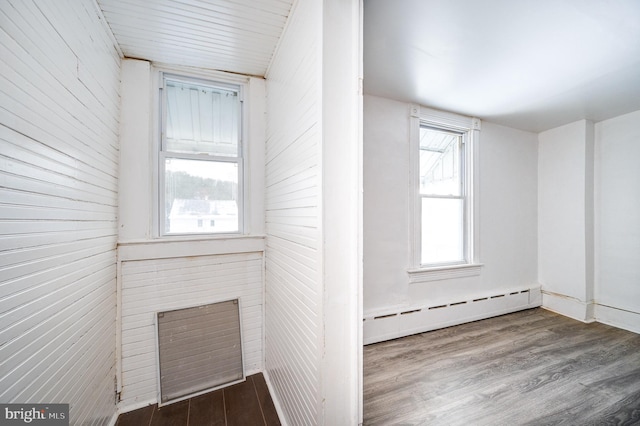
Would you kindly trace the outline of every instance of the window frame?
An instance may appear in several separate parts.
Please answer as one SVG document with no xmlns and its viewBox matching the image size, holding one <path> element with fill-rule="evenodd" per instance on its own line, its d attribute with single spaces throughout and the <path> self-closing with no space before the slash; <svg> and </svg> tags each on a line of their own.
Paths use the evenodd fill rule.
<svg viewBox="0 0 640 426">
<path fill-rule="evenodd" d="M 467 177 L 467 162 L 468 162 L 466 149 L 468 145 L 469 132 L 463 132 L 459 130 L 454 130 L 440 126 L 434 126 L 421 120 L 419 130 L 425 128 L 449 134 L 454 135 L 458 138 L 460 145 L 459 150 L 458 165 L 460 176 L 459 181 L 459 195 L 423 194 L 420 188 L 420 182 L 418 182 L 418 206 L 420 219 L 418 223 L 420 235 L 420 252 L 419 267 L 424 268 L 446 267 L 449 266 L 464 265 L 468 263 L 471 256 L 471 251 L 469 245 L 468 231 L 470 227 L 469 222 L 468 196 L 469 184 Z M 422 208 L 424 199 L 439 199 L 460 200 L 462 203 L 462 260 L 428 263 L 422 263 L 422 227 L 423 223 L 422 218 Z M 420 143 L 418 143 L 418 158 L 419 164 L 417 165 L 418 177 L 420 179 Z"/>
<path fill-rule="evenodd" d="M 155 190 L 156 206 L 154 214 L 154 234 L 160 238 L 211 238 L 244 235 L 245 231 L 246 213 L 245 207 L 246 183 L 245 169 L 246 155 L 245 137 L 246 131 L 246 105 L 244 98 L 245 84 L 237 82 L 228 82 L 218 78 L 213 78 L 185 73 L 160 70 L 157 75 L 158 80 L 156 87 L 158 115 L 158 133 L 154 158 L 156 166 Z M 165 206 L 166 174 L 165 165 L 168 158 L 203 161 L 215 163 L 236 163 L 238 168 L 238 190 L 237 197 L 238 219 L 238 230 L 231 232 L 190 232 L 170 233 L 165 231 L 166 215 Z M 167 104 L 165 94 L 167 93 L 166 86 L 167 79 L 179 82 L 236 91 L 239 99 L 238 124 L 238 151 L 237 156 L 216 155 L 205 153 L 188 153 L 172 152 L 167 150 L 166 133 Z"/>
<path fill-rule="evenodd" d="M 479 119 L 423 107 L 416 105 L 410 105 L 410 163 L 409 192 L 410 256 L 408 273 L 411 283 L 477 275 L 480 273 L 478 235 L 479 231 L 477 187 L 479 182 L 478 175 L 478 158 L 476 146 L 481 126 Z M 420 191 L 420 130 L 422 126 L 459 134 L 462 138 L 461 161 L 464 167 L 460 169 L 461 176 L 463 207 L 463 239 L 464 261 L 422 264 L 422 201 L 425 197 Z"/>
</svg>

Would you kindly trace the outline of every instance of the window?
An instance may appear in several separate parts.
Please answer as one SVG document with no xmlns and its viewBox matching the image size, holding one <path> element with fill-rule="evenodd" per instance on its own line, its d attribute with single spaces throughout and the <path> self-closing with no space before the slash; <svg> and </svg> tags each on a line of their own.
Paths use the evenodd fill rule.
<svg viewBox="0 0 640 426">
<path fill-rule="evenodd" d="M 466 185 L 463 177 L 465 160 L 463 134 L 447 130 L 421 125 L 420 130 L 419 161 L 419 190 L 421 217 L 421 265 L 461 264 L 467 262 L 466 214 L 465 210 L 466 200 Z"/>
<path fill-rule="evenodd" d="M 462 267 L 468 270 L 453 273 L 451 277 L 473 275 L 480 272 L 478 268 L 470 272 L 468 268 L 478 266 L 476 243 L 477 222 L 475 218 L 474 175 L 474 152 L 473 148 L 474 136 L 481 125 L 479 120 L 434 110 L 412 106 L 411 114 L 412 132 L 412 184 L 411 193 L 415 201 L 412 208 L 413 226 L 411 230 L 413 243 L 412 258 L 413 269 L 410 270 L 411 282 L 443 278 L 442 271 L 447 268 L 460 271 Z M 434 272 L 434 277 L 430 278 L 429 271 Z"/>
<path fill-rule="evenodd" d="M 242 104 L 240 87 L 226 84 L 164 74 L 161 87 L 162 117 L 162 133 L 159 160 L 160 213 L 159 217 L 160 235 L 237 233 L 242 231 L 242 170 L 243 166 L 241 128 Z"/>
</svg>

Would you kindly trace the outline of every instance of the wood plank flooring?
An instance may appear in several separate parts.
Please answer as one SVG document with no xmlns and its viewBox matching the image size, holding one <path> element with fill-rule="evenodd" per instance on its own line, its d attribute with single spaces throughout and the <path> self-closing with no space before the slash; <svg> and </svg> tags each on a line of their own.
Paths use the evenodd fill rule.
<svg viewBox="0 0 640 426">
<path fill-rule="evenodd" d="M 259 373 L 248 377 L 244 382 L 159 408 L 154 405 L 120 415 L 115 426 L 259 426 L 280 426 L 280 422 L 263 375 Z"/>
<path fill-rule="evenodd" d="M 583 425 L 640 425 L 640 335 L 598 323 L 585 324 L 539 308 L 366 346 L 364 350 L 364 425 L 371 425 Z"/>
</svg>

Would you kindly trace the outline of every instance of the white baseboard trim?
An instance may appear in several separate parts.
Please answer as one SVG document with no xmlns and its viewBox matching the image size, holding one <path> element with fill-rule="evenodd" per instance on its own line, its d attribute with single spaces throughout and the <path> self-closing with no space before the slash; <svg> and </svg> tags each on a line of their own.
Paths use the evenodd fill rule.
<svg viewBox="0 0 640 426">
<path fill-rule="evenodd" d="M 543 308 L 574 319 L 587 323 L 596 321 L 622 329 L 640 334 L 640 313 L 630 311 L 593 302 L 585 302 L 570 296 L 542 290 L 542 306 Z"/>
<path fill-rule="evenodd" d="M 116 409 L 115 413 L 112 416 L 108 423 L 108 426 L 115 426 L 117 422 L 120 412 Z"/>
<path fill-rule="evenodd" d="M 496 316 L 540 306 L 541 302 L 540 287 L 534 287 L 494 292 L 484 295 L 465 298 L 448 302 L 415 307 L 374 314 L 365 315 L 363 326 L 363 341 L 365 345 L 407 336 L 446 327 Z"/>
<path fill-rule="evenodd" d="M 288 426 L 288 424 L 281 405 L 278 398 L 277 394 L 276 394 L 268 373 L 265 368 L 263 372 L 264 377 L 270 394 L 278 415 L 280 421 L 283 426 Z"/>
<path fill-rule="evenodd" d="M 118 405 L 118 415 L 123 414 L 152 405 L 157 404 L 157 399 L 151 399 L 146 401 L 133 403 L 134 404 L 128 404 L 124 405 L 121 401 Z"/>
<path fill-rule="evenodd" d="M 619 328 L 639 334 L 640 334 L 640 313 L 621 309 L 596 303 L 595 310 L 595 319 L 599 322 Z"/>
<path fill-rule="evenodd" d="M 558 293 L 542 290 L 542 307 L 553 312 L 587 323 L 595 321 L 594 312 L 595 304 L 592 302 L 585 302 L 573 297 Z"/>
</svg>

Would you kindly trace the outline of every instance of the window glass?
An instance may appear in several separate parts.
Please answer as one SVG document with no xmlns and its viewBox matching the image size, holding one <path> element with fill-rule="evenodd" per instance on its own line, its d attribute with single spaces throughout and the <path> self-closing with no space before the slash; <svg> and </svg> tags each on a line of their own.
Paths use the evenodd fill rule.
<svg viewBox="0 0 640 426">
<path fill-rule="evenodd" d="M 421 265 L 434 266 L 466 263 L 466 247 L 466 198 L 464 176 L 463 133 L 422 125 L 419 134 L 419 202 L 421 227 L 420 260 Z"/>
<path fill-rule="evenodd" d="M 163 105 L 163 136 L 160 153 L 160 181 L 163 186 L 160 190 L 160 231 L 161 235 L 192 234 L 235 233 L 242 231 L 242 205 L 240 198 L 242 194 L 241 104 L 239 87 L 174 76 L 165 75 L 163 81 L 162 101 Z"/>
<path fill-rule="evenodd" d="M 165 163 L 165 233 L 174 234 L 211 232 L 212 233 L 226 233 L 239 231 L 238 200 L 238 166 L 234 163 L 201 161 L 172 158 L 166 158 Z"/>
<path fill-rule="evenodd" d="M 427 195 L 461 195 L 462 189 L 462 182 L 460 170 L 460 154 L 461 138 L 460 134 L 438 130 L 427 127 L 420 127 L 420 167 L 420 193 Z"/>
<path fill-rule="evenodd" d="M 464 211 L 464 204 L 462 199 L 435 198 L 422 198 L 422 233 L 421 264 L 428 264 L 458 263 L 465 260 L 464 251 L 464 229 L 463 225 Z"/>
<path fill-rule="evenodd" d="M 240 103 L 237 91 L 167 79 L 165 87 L 166 93 L 166 104 L 165 149 L 172 152 L 193 153 L 204 153 L 225 156 L 237 156 L 239 152 L 239 127 Z"/>
</svg>

